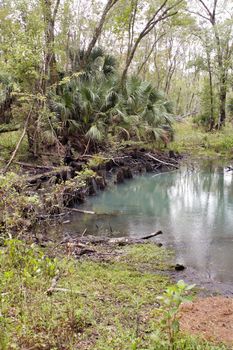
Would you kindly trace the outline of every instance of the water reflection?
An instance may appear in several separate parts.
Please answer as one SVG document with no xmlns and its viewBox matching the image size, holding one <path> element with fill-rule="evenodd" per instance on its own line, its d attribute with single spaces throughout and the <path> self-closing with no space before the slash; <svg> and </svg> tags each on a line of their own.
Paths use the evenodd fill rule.
<svg viewBox="0 0 233 350">
<path fill-rule="evenodd" d="M 83 229 L 87 228 L 89 232 L 94 232 L 98 234 L 109 233 L 120 236 L 124 235 L 139 236 L 162 229 L 167 242 L 174 244 L 180 262 L 205 272 L 207 276 L 223 282 L 233 282 L 233 276 L 231 272 L 233 265 L 233 173 L 228 172 L 223 168 L 209 163 L 196 170 L 185 168 L 174 172 L 157 175 L 146 175 L 135 179 L 119 186 L 115 186 L 99 195 L 88 200 L 84 207 L 99 212 L 114 214 L 107 216 L 92 217 L 88 216 L 75 216 L 69 229 L 74 230 L 78 220 Z"/>
</svg>

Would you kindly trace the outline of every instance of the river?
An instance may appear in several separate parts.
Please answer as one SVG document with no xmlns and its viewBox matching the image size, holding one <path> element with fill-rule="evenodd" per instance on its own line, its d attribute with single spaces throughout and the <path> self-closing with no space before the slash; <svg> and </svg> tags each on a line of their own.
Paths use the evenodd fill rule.
<svg viewBox="0 0 233 350">
<path fill-rule="evenodd" d="M 155 239 L 175 249 L 177 262 L 191 267 L 217 282 L 233 283 L 233 171 L 228 172 L 223 166 L 217 166 L 209 161 L 200 166 L 183 166 L 180 170 L 158 174 L 146 174 L 127 181 L 120 185 L 113 185 L 96 196 L 88 198 L 82 208 L 110 215 L 73 215 L 70 223 L 65 228 L 70 232 L 77 232 L 77 226 L 80 232 L 86 228 L 88 234 L 139 237 L 162 229 L 164 234 Z"/>
</svg>

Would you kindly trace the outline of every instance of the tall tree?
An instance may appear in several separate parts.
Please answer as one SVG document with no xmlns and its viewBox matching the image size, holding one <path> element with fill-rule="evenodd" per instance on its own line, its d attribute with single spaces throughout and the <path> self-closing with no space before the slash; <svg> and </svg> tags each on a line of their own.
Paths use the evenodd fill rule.
<svg viewBox="0 0 233 350">
<path fill-rule="evenodd" d="M 227 89 L 229 69 L 231 64 L 231 59 L 233 52 L 232 32 L 233 22 L 233 17 L 231 13 L 230 19 L 226 19 L 220 24 L 217 19 L 218 9 L 219 0 L 213 0 L 212 8 L 207 1 L 201 0 L 196 0 L 200 6 L 201 10 L 193 13 L 195 13 L 210 24 L 213 31 L 213 35 L 215 43 L 218 71 L 219 93 L 219 111 L 218 128 L 220 128 L 225 124 L 226 116 L 226 103 Z M 220 19 L 222 17 L 219 15 Z"/>
<path fill-rule="evenodd" d="M 45 76 L 43 89 L 45 93 L 45 91 L 47 84 L 52 85 L 58 81 L 58 76 L 56 60 L 54 47 L 55 39 L 55 23 L 60 3 L 60 0 L 56 0 L 55 4 L 52 3 L 52 0 L 41 0 L 44 21 L 45 27 L 45 46 L 46 44 L 45 50 L 44 73 Z"/>
<path fill-rule="evenodd" d="M 130 41 L 130 45 L 128 46 L 128 50 L 126 60 L 121 79 L 123 85 L 125 82 L 130 65 L 133 59 L 137 49 L 141 42 L 143 38 L 153 30 L 158 23 L 162 22 L 178 13 L 177 9 L 180 4 L 184 2 L 184 0 L 179 0 L 169 4 L 169 0 L 164 0 L 160 5 L 153 13 L 149 18 L 144 26 L 136 38 L 133 43 L 133 28 L 135 24 L 135 19 L 138 2 L 134 2 L 134 9 L 133 14 L 130 18 L 130 26 L 132 27 L 129 31 L 131 40 Z"/>
<path fill-rule="evenodd" d="M 85 52 L 85 54 L 81 62 L 81 67 L 83 67 L 84 66 L 86 61 L 88 61 L 89 57 L 90 57 L 91 53 L 95 46 L 102 32 L 107 16 L 112 8 L 114 7 L 119 0 L 108 0 L 107 3 L 104 8 L 101 16 L 99 21 L 96 26 L 92 37 Z"/>
</svg>

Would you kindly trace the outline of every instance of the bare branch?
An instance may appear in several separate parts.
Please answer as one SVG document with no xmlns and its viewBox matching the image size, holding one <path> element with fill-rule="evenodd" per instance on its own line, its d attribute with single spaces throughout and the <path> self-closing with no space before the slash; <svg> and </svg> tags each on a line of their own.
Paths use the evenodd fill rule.
<svg viewBox="0 0 233 350">
<path fill-rule="evenodd" d="M 180 0 L 176 2 L 172 5 L 166 8 L 165 8 L 168 1 L 169 0 L 165 0 L 159 8 L 148 21 L 141 32 L 140 33 L 132 48 L 130 52 L 127 56 L 125 67 L 122 74 L 121 83 L 123 84 L 126 78 L 129 67 L 132 61 L 138 46 L 143 38 L 160 22 L 166 20 L 166 19 L 175 15 L 179 12 L 177 11 L 173 12 L 169 12 L 172 10 L 184 1 Z"/>
</svg>

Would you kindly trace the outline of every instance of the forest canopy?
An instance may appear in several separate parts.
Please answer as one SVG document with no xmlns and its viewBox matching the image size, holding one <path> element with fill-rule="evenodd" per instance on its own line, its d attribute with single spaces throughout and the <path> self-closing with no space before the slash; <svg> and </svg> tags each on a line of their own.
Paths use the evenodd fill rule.
<svg viewBox="0 0 233 350">
<path fill-rule="evenodd" d="M 225 123 L 227 116 L 231 117 L 233 100 L 231 89 L 232 83 L 232 60 L 233 48 L 232 35 L 233 15 L 231 2 L 220 0 L 150 0 L 146 1 L 134 0 L 97 0 L 93 1 L 75 0 L 42 0 L 38 1 L 16 0 L 3 0 L 0 9 L 0 121 L 2 125 L 0 132 L 7 129 L 6 124 L 16 127 L 24 128 L 30 150 L 36 157 L 45 149 L 61 148 L 69 143 L 79 151 L 84 152 L 98 149 L 109 143 L 127 140 L 168 143 L 173 138 L 172 121 L 178 117 L 193 116 L 197 124 L 205 126 L 207 130 L 220 129 Z"/>
</svg>

